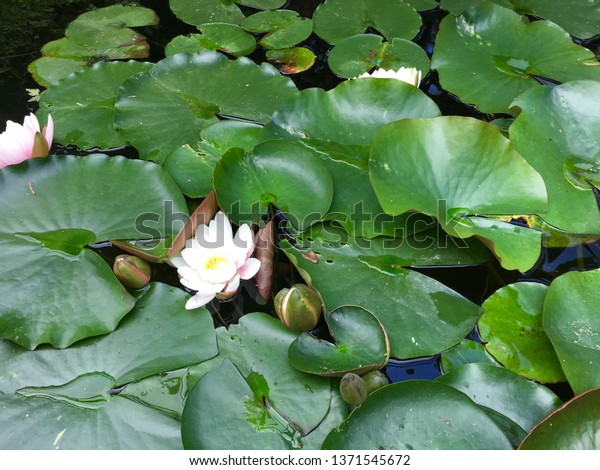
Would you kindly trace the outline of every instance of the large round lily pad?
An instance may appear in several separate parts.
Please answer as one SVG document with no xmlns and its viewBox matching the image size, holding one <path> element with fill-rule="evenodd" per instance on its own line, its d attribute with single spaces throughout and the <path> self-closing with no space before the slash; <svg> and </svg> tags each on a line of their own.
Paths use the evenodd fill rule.
<svg viewBox="0 0 600 470">
<path fill-rule="evenodd" d="M 0 337 L 9 339 L 26 348 L 33 348 L 42 343 L 50 343 L 57 347 L 65 347 L 80 339 L 112 331 L 120 320 L 133 306 L 133 299 L 116 279 L 107 263 L 85 246 L 91 243 L 113 239 L 160 238 L 176 234 L 180 228 L 167 219 L 165 201 L 171 201 L 173 211 L 187 216 L 187 209 L 183 196 L 172 180 L 161 167 L 150 163 L 100 155 L 85 157 L 59 156 L 32 160 L 0 170 L 0 194 L 4 203 L 0 209 L 0 243 L 1 247 L 0 282 Z"/>
<path fill-rule="evenodd" d="M 475 104 L 480 111 L 488 113 L 506 113 L 512 101 L 522 92 L 541 86 L 535 77 L 541 77 L 561 82 L 582 79 L 600 79 L 600 65 L 591 51 L 573 43 L 568 33 L 553 23 L 541 21 L 525 23 L 519 14 L 492 3 L 469 3 L 468 7 L 459 16 L 448 15 L 441 23 L 432 60 L 432 67 L 438 71 L 441 84 L 444 88 L 460 97 L 463 102 Z"/>
<path fill-rule="evenodd" d="M 217 121 L 217 115 L 260 122 L 266 122 L 273 112 L 281 103 L 294 97 L 298 90 L 289 78 L 283 77 L 272 65 L 263 63 L 260 67 L 244 57 L 232 61 L 218 52 L 206 51 L 198 54 L 178 54 L 162 60 L 146 73 L 139 74 L 126 81 L 121 88 L 116 106 L 116 125 L 121 135 L 135 146 L 144 158 L 161 162 L 178 147 L 185 144 L 194 145 L 198 139 L 198 133 L 204 127 Z"/>
<path fill-rule="evenodd" d="M 512 449 L 511 443 L 497 424 L 477 405 L 466 395 L 451 387 L 442 383 L 418 380 L 412 380 L 386 386 L 370 394 L 362 405 L 358 408 L 336 429 L 330 433 L 323 444 L 323 449 L 345 449 L 350 450 L 365 449 L 422 450 L 445 449 Z"/>
</svg>

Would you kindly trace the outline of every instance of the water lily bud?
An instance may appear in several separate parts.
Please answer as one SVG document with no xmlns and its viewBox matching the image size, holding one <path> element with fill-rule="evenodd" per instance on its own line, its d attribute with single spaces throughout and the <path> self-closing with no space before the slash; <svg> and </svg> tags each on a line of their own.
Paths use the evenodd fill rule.
<svg viewBox="0 0 600 470">
<path fill-rule="evenodd" d="M 340 385 L 340 392 L 344 401 L 355 406 L 360 406 L 364 401 L 368 395 L 367 384 L 361 377 L 353 373 L 348 373 L 343 376 Z"/>
<path fill-rule="evenodd" d="M 150 281 L 151 269 L 150 264 L 146 261 L 136 256 L 128 255 L 120 255 L 116 257 L 113 267 L 113 270 L 116 276 L 124 286 L 131 288 L 138 289 L 147 285 Z"/>
<path fill-rule="evenodd" d="M 368 395 L 369 394 L 378 389 L 390 383 L 389 379 L 382 372 L 378 370 L 374 370 L 362 375 L 362 378 L 365 382 L 367 386 Z"/>
<path fill-rule="evenodd" d="M 290 288 L 282 289 L 276 296 L 274 301 L 277 314 L 280 319 L 288 328 L 299 331 L 308 331 L 313 329 L 317 324 L 321 315 L 324 310 L 324 305 L 320 294 L 314 289 L 304 284 L 296 284 Z"/>
</svg>

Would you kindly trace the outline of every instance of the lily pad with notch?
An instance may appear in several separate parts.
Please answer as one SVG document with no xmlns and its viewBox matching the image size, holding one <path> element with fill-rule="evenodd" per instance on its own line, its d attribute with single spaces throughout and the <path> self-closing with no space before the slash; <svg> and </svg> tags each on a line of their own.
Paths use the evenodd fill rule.
<svg viewBox="0 0 600 470">
<path fill-rule="evenodd" d="M 170 56 L 180 53 L 195 53 L 207 50 L 218 50 L 237 57 L 248 55 L 254 51 L 256 47 L 256 42 L 253 36 L 242 29 L 240 26 L 228 23 L 207 23 L 199 26 L 203 34 L 191 34 L 188 36 L 178 36 L 169 42 L 165 48 L 165 52 L 166 56 Z"/>
<path fill-rule="evenodd" d="M 297 12 L 290 10 L 276 10 L 256 13 L 245 18 L 241 24 L 242 28 L 253 33 L 265 33 L 259 41 L 259 44 L 266 49 L 284 49 L 293 47 L 308 38 L 312 32 L 313 26 L 312 20 L 301 16 Z"/>
</svg>

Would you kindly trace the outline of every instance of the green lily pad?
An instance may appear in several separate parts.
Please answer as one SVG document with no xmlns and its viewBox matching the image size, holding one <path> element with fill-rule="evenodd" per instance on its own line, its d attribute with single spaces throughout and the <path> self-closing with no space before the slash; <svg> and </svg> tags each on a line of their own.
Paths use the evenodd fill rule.
<svg viewBox="0 0 600 470">
<path fill-rule="evenodd" d="M 0 211 L 1 229 L 0 296 L 3 300 L 0 309 L 0 337 L 9 339 L 26 348 L 32 349 L 42 343 L 49 343 L 57 347 L 65 347 L 80 339 L 112 331 L 121 319 L 134 305 L 133 299 L 114 276 L 110 267 L 99 255 L 84 246 L 91 243 L 112 239 L 136 239 L 171 236 L 181 228 L 163 219 L 164 201 L 172 201 L 172 211 L 188 214 L 183 196 L 163 169 L 154 164 L 100 155 L 86 157 L 66 156 L 32 160 L 0 170 L 0 193 L 5 203 Z"/>
<path fill-rule="evenodd" d="M 338 76 L 348 78 L 356 77 L 376 67 L 387 70 L 397 70 L 402 67 L 413 67 L 421 71 L 423 77 L 428 73 L 430 66 L 429 58 L 423 49 L 415 43 L 405 39 L 394 38 L 389 42 L 385 42 L 381 36 L 372 34 L 362 34 L 343 39 L 329 52 L 328 63 L 332 71 Z"/>
<path fill-rule="evenodd" d="M 584 272 L 568 272 L 555 279 L 548 290 L 544 304 L 543 327 L 551 341 L 558 356 L 562 368 L 571 386 L 576 394 L 600 386 L 600 370 L 597 366 L 600 360 L 600 318 L 597 313 L 597 300 L 600 289 L 600 270 L 595 270 Z"/>
<path fill-rule="evenodd" d="M 308 333 L 302 333 L 290 346 L 288 353 L 288 358 L 291 364 L 299 370 L 313 374 L 331 376 L 341 376 L 348 372 L 360 374 L 383 368 L 389 359 L 389 345 L 385 331 L 377 318 L 370 312 L 360 307 L 354 306 L 344 306 L 327 313 L 325 317 L 332 337 L 336 343 L 332 343 L 317 338 Z"/>
<path fill-rule="evenodd" d="M 256 47 L 256 42 L 253 36 L 242 29 L 240 26 L 227 23 L 207 23 L 199 26 L 203 34 L 192 34 L 188 36 L 178 36 L 171 41 L 165 48 L 165 54 L 169 56 L 181 53 L 194 53 L 206 50 L 220 50 L 236 57 L 245 56 L 253 52 Z"/>
<path fill-rule="evenodd" d="M 67 38 L 62 38 L 45 44 L 41 49 L 42 55 L 48 58 L 68 58 L 88 61 L 88 66 L 95 62 L 109 59 L 139 59 L 148 57 L 149 53 L 148 43 L 130 45 L 111 48 L 91 48 L 76 43 Z"/>
<path fill-rule="evenodd" d="M 333 200 L 327 219 L 337 221 L 351 234 L 370 238 L 382 234 L 394 236 L 399 231 L 405 231 L 407 226 L 407 216 L 393 218 L 385 214 L 378 201 L 369 179 L 368 168 L 368 156 L 377 132 L 387 123 L 401 119 L 439 116 L 439 110 L 433 101 L 417 88 L 401 81 L 388 79 L 361 79 L 344 82 L 329 92 L 316 88 L 304 90 L 294 99 L 279 108 L 265 127 L 265 138 L 274 137 L 297 141 L 317 151 L 332 175 L 334 182 L 334 193 Z"/>
<path fill-rule="evenodd" d="M 436 381 L 449 385 L 464 393 L 479 405 L 499 413 L 511 420 L 527 433 L 544 417 L 562 404 L 561 400 L 550 390 L 544 386 L 528 380 L 507 369 L 485 364 L 468 364 L 454 370 L 448 374 L 438 377 Z"/>
<path fill-rule="evenodd" d="M 274 11 L 265 11 L 254 14 L 244 19 L 241 24 L 244 29 L 253 33 L 267 33 L 259 40 L 259 44 L 268 49 L 283 49 L 292 47 L 308 38 L 312 32 L 313 26 L 312 20 L 300 16 L 297 12 L 290 10 L 278 10 Z"/>
<path fill-rule="evenodd" d="M 46 119 L 48 114 L 52 115 L 55 125 L 54 140 L 64 145 L 76 145 L 83 149 L 87 149 L 96 147 L 107 148 L 123 146 L 127 143 L 124 139 L 115 129 L 113 125 L 115 114 L 115 103 L 119 88 L 125 80 L 136 74 L 150 69 L 153 65 L 149 63 L 131 61 L 121 62 L 97 63 L 92 67 L 69 76 L 42 93 L 38 115 Z"/>
<path fill-rule="evenodd" d="M 302 47 L 293 47 L 295 48 L 283 49 L 272 49 L 266 51 L 266 56 L 268 60 L 276 65 L 282 74 L 293 74 L 300 73 L 309 69 L 312 67 L 316 59 L 315 54 L 310 49 Z"/>
<path fill-rule="evenodd" d="M 475 104 L 480 111 L 488 113 L 506 113 L 512 101 L 525 91 L 541 86 L 535 77 L 541 77 L 562 82 L 580 79 L 591 79 L 600 80 L 600 64 L 591 51 L 573 43 L 568 33 L 553 23 L 541 21 L 526 24 L 518 14 L 492 3 L 469 3 L 469 7 L 458 16 L 449 15 L 441 22 L 431 66 L 438 71 L 441 84 L 445 89 L 459 96 L 463 102 Z M 495 91 L 490 93 L 490 87 Z"/>
<path fill-rule="evenodd" d="M 263 313 L 255 313 L 242 316 L 239 324 L 218 330 L 218 343 L 222 362 L 213 364 L 216 368 L 203 374 L 190 393 L 183 413 L 182 432 L 185 448 L 196 449 L 287 449 L 303 447 L 303 438 L 317 428 L 329 411 L 332 392 L 329 379 L 305 374 L 292 367 L 286 359 L 288 347 L 299 335 L 284 327 L 281 322 Z M 219 423 L 219 426 L 206 426 L 208 422 Z"/>
<path fill-rule="evenodd" d="M 433 9 L 437 7 L 438 5 L 438 1 L 436 0 L 405 0 L 406 3 L 410 4 L 414 8 L 419 11 L 424 11 Z"/>
<path fill-rule="evenodd" d="M 369 162 L 371 182 L 383 208 L 388 214 L 397 215 L 413 210 L 437 217 L 447 233 L 464 237 L 475 235 L 488 240 L 491 248 L 502 247 L 495 253 L 507 268 L 529 269 L 536 261 L 541 248 L 539 235 L 532 234 L 524 245 L 514 236 L 529 230 L 521 227 L 509 228 L 498 223 L 475 218 L 467 218 L 469 214 L 487 215 L 500 214 L 530 214 L 544 211 L 546 206 L 546 190 L 542 178 L 513 148 L 508 140 L 493 126 L 471 118 L 450 116 L 432 119 L 404 120 L 386 125 L 379 133 L 373 146 Z M 515 249 L 526 245 L 532 252 L 523 263 L 523 254 Z"/>
<path fill-rule="evenodd" d="M 383 387 L 370 394 L 362 405 L 354 411 L 340 426 L 330 433 L 323 444 L 323 449 L 333 450 L 382 449 L 408 450 L 457 449 L 512 449 L 511 443 L 497 424 L 477 405 L 466 395 L 447 385 L 437 382 L 418 380 L 410 380 Z"/>
<path fill-rule="evenodd" d="M 273 204 L 284 212 L 294 227 L 304 229 L 321 219 L 330 207 L 333 195 L 333 182 L 328 170 L 313 152 L 301 145 L 280 140 L 259 143 L 250 154 L 246 154 L 243 149 L 234 148 L 226 152 L 216 165 L 214 173 L 214 187 L 220 207 L 238 224 L 256 222 L 268 211 L 269 204 Z"/>
<path fill-rule="evenodd" d="M 595 104 L 600 98 L 600 83 L 591 81 L 576 81 L 552 88 L 540 87 L 523 95 L 513 102 L 513 106 L 521 109 L 521 113 L 510 128 L 510 138 L 516 149 L 543 177 L 548 191 L 548 212 L 541 215 L 547 223 L 567 232 L 596 234 L 600 232 L 600 212 L 591 185 L 587 183 L 587 189 L 581 188 L 581 177 L 594 181 L 594 168 L 600 164 L 600 135 L 598 131 L 600 124 L 600 112 Z M 577 161 L 591 163 L 591 171 L 582 171 L 576 180 L 569 178 L 565 170 L 569 163 L 577 165 Z"/>
<path fill-rule="evenodd" d="M 203 361 L 217 354 L 215 335 L 210 314 L 205 309 L 188 312 L 184 307 L 187 295 L 179 290 L 163 284 L 152 284 L 139 300 L 136 307 L 112 334 L 82 341 L 65 350 L 45 348 L 35 351 L 27 351 L 7 341 L 0 341 L 0 351 L 4 364 L 0 371 L 0 406 L 2 410 L 0 421 L 4 426 L 10 426 L 11 432 L 0 435 L 0 449 L 181 449 L 180 423 L 171 416 L 120 396 L 118 389 L 143 378 Z"/>
<path fill-rule="evenodd" d="M 171 9 L 178 18 L 187 23 L 198 26 L 204 23 L 219 22 L 236 24 L 240 24 L 244 18 L 244 15 L 236 3 L 258 9 L 265 10 L 275 9 L 282 6 L 287 2 L 283 0 L 203 0 L 200 5 L 197 0 L 170 0 L 169 3 Z"/>
<path fill-rule="evenodd" d="M 274 67 L 265 63 L 260 66 L 245 58 L 230 60 L 218 52 L 207 51 L 194 55 L 180 54 L 163 59 L 147 72 L 139 74 L 126 81 L 121 88 L 116 106 L 116 125 L 121 135 L 139 150 L 143 158 L 163 162 L 168 155 L 184 144 L 194 145 L 197 141 L 199 130 L 217 121 L 216 115 L 264 123 L 281 103 L 296 96 L 297 90 L 290 78 L 282 77 Z"/>
<path fill-rule="evenodd" d="M 469 364 L 476 363 L 500 366 L 486 350 L 485 346 L 481 343 L 469 339 L 465 339 L 454 347 L 441 353 L 441 365 L 443 373 L 446 374 L 465 364 Z"/>
<path fill-rule="evenodd" d="M 564 0 L 558 3 L 544 0 L 487 0 L 507 8 L 509 8 L 522 15 L 527 14 L 547 19 L 557 24 L 574 36 L 580 38 L 588 38 L 600 34 L 600 6 L 596 1 L 582 0 Z M 459 13 L 474 3 L 473 0 L 455 0 L 449 1 L 445 0 L 441 3 L 443 8 Z"/>
<path fill-rule="evenodd" d="M 304 279 L 321 293 L 326 306 L 330 311 L 345 305 L 358 305 L 373 313 L 383 325 L 389 340 L 391 356 L 404 359 L 435 354 L 456 344 L 472 330 L 480 314 L 480 308 L 439 282 L 420 273 L 402 267 L 414 265 L 435 265 L 444 262 L 444 250 L 435 243 L 413 245 L 414 239 L 407 238 L 404 243 L 381 237 L 370 240 L 346 237 L 341 240 L 336 232 L 315 230 L 308 233 L 300 241 L 303 249 L 295 247 L 285 240 L 280 242 L 280 247 L 297 268 Z M 454 249 L 467 255 L 469 250 L 449 247 L 448 253 L 452 259 Z"/>
<path fill-rule="evenodd" d="M 55 57 L 42 57 L 28 64 L 28 71 L 37 83 L 45 87 L 49 87 L 57 84 L 62 79 L 70 75 L 71 73 L 76 72 L 88 67 L 88 61 L 84 59 Z"/>
<path fill-rule="evenodd" d="M 363 33 L 370 27 L 375 29 L 387 39 L 398 38 L 412 39 L 417 33 L 421 25 L 421 17 L 411 5 L 400 0 L 327 0 L 322 4 L 313 13 L 314 30 L 316 34 L 331 44 L 336 44 L 348 37 Z"/>
<path fill-rule="evenodd" d="M 483 339 L 487 342 L 486 349 L 501 363 L 511 370 L 525 377 L 542 382 L 560 382 L 566 380 L 555 351 L 542 326 L 542 312 L 548 286 L 539 283 L 521 282 L 506 286 L 496 291 L 483 304 L 484 312 L 478 322 L 479 331 Z"/>
<path fill-rule="evenodd" d="M 579 395 L 551 414 L 534 428 L 533 430 L 521 444 L 519 450 L 600 450 L 600 438 L 597 428 L 600 417 L 600 389 L 593 389 Z"/>
</svg>

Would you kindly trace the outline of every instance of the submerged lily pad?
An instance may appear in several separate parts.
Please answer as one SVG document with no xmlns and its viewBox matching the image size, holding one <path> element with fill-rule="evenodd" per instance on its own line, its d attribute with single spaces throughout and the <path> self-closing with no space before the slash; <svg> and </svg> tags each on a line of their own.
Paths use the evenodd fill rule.
<svg viewBox="0 0 600 470">
<path fill-rule="evenodd" d="M 266 33 L 259 41 L 260 46 L 270 49 L 283 49 L 292 47 L 308 38 L 312 32 L 313 25 L 312 20 L 301 17 L 297 12 L 290 10 L 277 10 L 275 11 L 267 11 L 254 14 L 248 17 L 242 21 L 241 26 L 246 30 L 255 33 Z"/>
<path fill-rule="evenodd" d="M 503 287 L 491 295 L 483 304 L 484 312 L 478 323 L 479 330 L 482 338 L 487 342 L 486 348 L 495 358 L 509 369 L 525 377 L 542 382 L 558 382 L 566 380 L 555 351 L 542 326 L 542 312 L 548 286 L 539 283 L 521 282 Z"/>
<path fill-rule="evenodd" d="M 176 234 L 180 227 L 165 219 L 165 201 L 172 201 L 172 211 L 188 215 L 182 194 L 162 168 L 154 164 L 101 155 L 92 155 L 87 157 L 64 156 L 30 160 L 22 164 L 0 169 L 0 194 L 5 203 L 0 210 L 1 227 L 0 298 L 0 337 L 9 339 L 26 348 L 34 349 L 39 343 L 49 343 L 57 347 L 65 347 L 80 339 L 112 331 L 121 319 L 134 305 L 133 299 L 114 276 L 110 267 L 99 255 L 85 247 L 91 243 L 113 239 L 159 238 Z"/>
<path fill-rule="evenodd" d="M 444 449 L 512 449 L 511 443 L 497 424 L 477 405 L 466 395 L 447 385 L 437 382 L 418 380 L 410 380 L 383 387 L 370 394 L 362 405 L 358 408 L 337 428 L 330 433 L 323 444 L 323 450 L 346 449 L 350 450 L 365 449 L 423 450 Z"/>
<path fill-rule="evenodd" d="M 463 102 L 475 104 L 480 111 L 488 113 L 506 113 L 512 101 L 522 92 L 541 86 L 535 77 L 540 77 L 561 82 L 583 79 L 600 80 L 600 65 L 593 52 L 573 43 L 568 33 L 553 23 L 541 21 L 525 23 L 518 14 L 492 3 L 469 3 L 469 7 L 458 16 L 448 15 L 441 23 L 432 60 L 432 67 L 438 71 L 441 84 L 445 89 L 459 96 Z"/>
<path fill-rule="evenodd" d="M 493 249 L 503 248 L 495 251 L 504 266 L 510 269 L 518 268 L 523 271 L 531 268 L 539 256 L 541 235 L 523 227 L 512 227 L 508 233 L 510 240 L 506 241 L 508 227 L 502 228 L 501 224 L 467 216 L 471 215 L 524 214 L 543 212 L 546 207 L 546 191 L 542 178 L 513 148 L 508 140 L 493 126 L 471 118 L 450 116 L 431 119 L 416 119 L 399 121 L 386 125 L 379 133 L 373 146 L 369 163 L 371 181 L 383 209 L 393 216 L 413 210 L 437 217 L 447 233 L 465 238 L 474 235 L 480 237 Z M 521 246 L 526 246 L 531 253 L 524 259 Z M 527 238 L 520 237 L 520 232 L 534 232 Z"/>
<path fill-rule="evenodd" d="M 39 114 L 45 118 L 51 114 L 55 122 L 55 130 L 54 137 L 56 141 L 64 145 L 76 145 L 83 150 L 96 147 L 107 148 L 123 146 L 127 143 L 124 139 L 115 129 L 113 125 L 115 116 L 115 103 L 119 88 L 126 79 L 140 72 L 149 70 L 153 64 L 141 62 L 119 62 L 97 63 L 93 67 L 74 74 L 47 90 L 41 96 Z"/>
<path fill-rule="evenodd" d="M 600 233 L 600 212 L 592 187 L 595 183 L 597 169 L 600 164 L 600 112 L 596 104 L 600 98 L 600 83 L 592 81 L 576 81 L 552 88 L 540 87 L 519 97 L 512 105 L 522 111 L 509 130 L 510 138 L 516 149 L 542 176 L 548 191 L 548 213 L 540 214 L 547 223 L 567 232 L 595 234 Z"/>
<path fill-rule="evenodd" d="M 600 418 L 600 389 L 592 389 L 576 397 L 554 412 L 536 426 L 522 443 L 519 449 L 524 450 L 600 450 L 600 437 L 598 433 L 598 422 Z"/>
<path fill-rule="evenodd" d="M 136 307 L 112 334 L 82 341 L 65 350 L 45 348 L 35 351 L 26 351 L 7 341 L 0 341 L 0 349 L 3 365 L 0 369 L 0 420 L 4 426 L 10 425 L 11 432 L 0 435 L 0 449 L 181 449 L 180 424 L 176 419 L 155 409 L 121 397 L 118 391 L 120 387 L 144 378 L 206 360 L 218 353 L 210 314 L 205 309 L 188 312 L 184 307 L 187 295 L 175 288 L 162 284 L 152 284 L 139 300 Z"/>
<path fill-rule="evenodd" d="M 313 374 L 331 376 L 341 376 L 348 372 L 359 374 L 382 368 L 389 359 L 389 344 L 385 331 L 380 323 L 372 313 L 360 307 L 352 306 L 344 306 L 327 313 L 325 317 L 330 333 L 336 344 L 316 338 L 308 333 L 303 333 L 290 345 L 288 356 L 290 363 L 299 370 Z"/>
<path fill-rule="evenodd" d="M 400 0 L 327 0 L 315 10 L 313 15 L 314 29 L 315 33 L 331 44 L 336 44 L 348 37 L 363 33 L 370 27 L 375 29 L 387 39 L 398 38 L 412 39 L 417 33 L 421 25 L 421 17 L 411 5 Z"/>
<path fill-rule="evenodd" d="M 116 106 L 116 125 L 121 135 L 140 151 L 142 158 L 163 162 L 168 155 L 184 144 L 194 145 L 197 141 L 199 130 L 217 121 L 217 115 L 258 122 L 266 122 L 277 107 L 283 102 L 292 98 L 298 93 L 291 79 L 282 76 L 272 65 L 264 63 L 260 66 L 245 58 L 230 60 L 218 52 L 206 51 L 198 54 L 178 54 L 162 60 L 146 73 L 139 74 L 126 81 L 121 88 Z"/>
<path fill-rule="evenodd" d="M 597 313 L 598 299 L 600 295 L 600 270 L 596 269 L 588 272 L 568 272 L 555 279 L 548 290 L 544 304 L 543 326 L 554 347 L 565 375 L 576 394 L 594 388 L 600 387 L 600 369 L 598 365 L 600 361 L 600 318 Z"/>
</svg>

